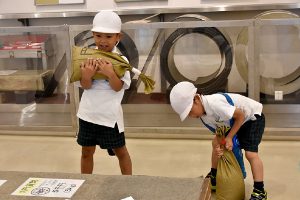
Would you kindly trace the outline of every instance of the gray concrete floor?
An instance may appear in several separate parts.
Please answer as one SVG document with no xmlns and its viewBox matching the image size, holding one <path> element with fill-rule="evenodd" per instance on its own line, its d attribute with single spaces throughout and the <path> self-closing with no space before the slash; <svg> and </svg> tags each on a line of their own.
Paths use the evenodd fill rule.
<svg viewBox="0 0 300 200">
<path fill-rule="evenodd" d="M 168 139 L 135 139 L 129 138 L 127 141 L 127 146 L 130 152 L 133 163 L 133 174 L 138 175 L 163 176 L 172 177 L 190 177 L 205 176 L 210 168 L 210 160 L 211 144 L 210 140 L 190 140 Z M 22 171 L 45 172 L 57 172 L 80 173 L 80 160 L 81 148 L 78 146 L 74 137 L 57 137 L 35 136 L 16 136 L 0 135 L 0 170 L 5 171 Z M 282 199 L 294 200 L 299 199 L 300 169 L 300 141 L 263 141 L 260 147 L 260 154 L 264 163 L 265 173 L 265 185 L 269 195 L 269 199 L 276 200 L 284 200 Z M 94 159 L 95 159 L 94 173 L 106 175 L 119 175 L 120 173 L 116 157 L 109 157 L 105 151 L 97 149 Z M 246 186 L 247 199 L 252 189 L 252 181 L 250 167 L 246 160 L 245 162 L 248 175 L 245 180 Z"/>
</svg>

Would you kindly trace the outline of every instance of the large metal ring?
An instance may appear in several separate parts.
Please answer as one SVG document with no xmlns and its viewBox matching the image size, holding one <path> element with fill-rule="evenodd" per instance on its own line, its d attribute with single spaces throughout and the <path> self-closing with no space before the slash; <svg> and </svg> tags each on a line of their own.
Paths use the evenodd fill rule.
<svg viewBox="0 0 300 200">
<path fill-rule="evenodd" d="M 300 66 L 295 71 L 286 76 L 279 78 L 267 78 L 260 75 L 260 91 L 265 94 L 274 95 L 274 91 L 283 91 L 285 95 L 292 93 L 300 89 Z M 246 55 L 246 50 L 248 43 L 248 31 L 247 26 L 241 30 L 238 36 L 236 43 L 235 58 L 236 65 L 239 72 L 243 80 L 247 83 L 248 81 L 248 63 Z M 295 18 L 299 18 L 299 16 L 291 12 L 282 10 L 274 10 L 270 11 L 264 12 L 254 17 L 257 19 L 274 19 Z"/>
<path fill-rule="evenodd" d="M 228 41 L 226 37 L 221 31 L 214 27 L 198 27 L 194 28 L 181 28 L 176 30 L 172 33 L 170 35 L 165 42 L 161 50 L 160 59 L 160 64 L 165 77 L 170 84 L 172 86 L 181 81 L 186 81 L 193 82 L 195 85 L 201 92 L 206 94 L 211 93 L 225 89 L 227 82 L 227 78 L 231 70 L 233 57 L 231 46 L 230 42 Z M 208 37 L 214 41 L 218 47 L 221 55 L 222 60 L 221 64 L 217 70 L 212 74 L 208 76 L 204 77 L 198 77 L 196 81 L 191 80 L 186 77 L 179 72 L 176 66 L 174 59 L 174 45 L 178 39 L 186 35 L 192 33 L 196 33 L 204 35 Z M 224 62 L 224 69 L 220 72 L 221 67 Z M 198 20 L 204 20 L 200 17 L 197 17 Z M 187 18 L 187 14 L 181 17 Z M 190 15 L 192 17 L 196 15 Z"/>
</svg>

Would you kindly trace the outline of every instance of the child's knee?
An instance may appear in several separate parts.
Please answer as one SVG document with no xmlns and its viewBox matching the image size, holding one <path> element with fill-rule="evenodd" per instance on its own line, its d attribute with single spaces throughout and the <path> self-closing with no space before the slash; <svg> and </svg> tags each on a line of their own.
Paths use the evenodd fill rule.
<svg viewBox="0 0 300 200">
<path fill-rule="evenodd" d="M 245 151 L 245 156 L 247 160 L 252 160 L 258 157 L 258 153 L 256 152 Z"/>
<path fill-rule="evenodd" d="M 129 156 L 129 154 L 127 150 L 126 146 L 122 146 L 124 147 L 116 148 L 115 147 L 114 151 L 117 156 L 117 157 L 121 158 L 124 157 Z"/>
<path fill-rule="evenodd" d="M 93 156 L 93 155 L 95 151 L 95 147 L 82 147 L 82 157 L 88 157 Z"/>
</svg>

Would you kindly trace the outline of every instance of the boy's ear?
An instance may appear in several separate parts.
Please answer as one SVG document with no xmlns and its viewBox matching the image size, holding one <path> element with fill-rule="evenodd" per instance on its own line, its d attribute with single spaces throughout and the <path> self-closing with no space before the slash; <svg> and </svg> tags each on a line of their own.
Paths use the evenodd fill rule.
<svg viewBox="0 0 300 200">
<path fill-rule="evenodd" d="M 119 33 L 118 33 L 120 41 L 121 39 L 122 38 L 124 34 L 121 32 Z"/>
</svg>

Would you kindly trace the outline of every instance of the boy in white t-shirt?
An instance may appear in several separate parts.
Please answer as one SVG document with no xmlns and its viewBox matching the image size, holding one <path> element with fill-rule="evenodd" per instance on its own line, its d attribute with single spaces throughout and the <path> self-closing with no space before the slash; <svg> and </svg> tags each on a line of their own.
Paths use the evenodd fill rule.
<svg viewBox="0 0 300 200">
<path fill-rule="evenodd" d="M 123 113 L 121 103 L 125 89 L 129 88 L 131 81 L 130 72 L 126 71 L 123 77 L 119 78 L 115 72 L 110 61 L 103 59 L 92 59 L 92 58 L 81 64 L 81 78 L 80 83 L 75 83 L 84 89 L 80 102 L 77 116 L 79 119 L 79 129 L 77 143 L 82 146 L 81 163 L 81 173 L 88 174 L 92 174 L 94 164 L 93 157 L 97 144 L 103 149 L 107 149 L 111 155 L 115 154 L 119 161 L 120 170 L 123 175 L 132 175 L 132 164 L 131 159 L 125 144 L 124 128 Z M 116 47 L 121 38 L 121 19 L 117 14 L 111 11 L 101 11 L 95 15 L 93 22 L 93 26 L 92 30 L 95 43 L 98 49 L 108 52 L 116 52 Z M 93 80 L 92 78 L 96 73 L 100 73 L 106 76 L 107 80 Z"/>
<path fill-rule="evenodd" d="M 263 164 L 258 154 L 258 145 L 260 144 L 265 125 L 265 119 L 262 110 L 262 104 L 247 97 L 238 94 L 228 93 L 225 95 L 219 93 L 210 95 L 202 95 L 197 93 L 197 89 L 191 82 L 180 82 L 173 87 L 170 93 L 170 102 L 172 107 L 179 116 L 182 122 L 187 116 L 194 118 L 200 118 L 203 123 L 209 128 L 215 129 L 222 126 L 228 127 L 229 131 L 225 139 L 226 143 L 225 148 L 231 151 L 233 146 L 232 138 L 237 135 L 241 148 L 245 150 L 245 155 L 250 164 L 254 181 L 254 188 L 250 200 L 263 200 L 267 199 L 267 193 L 264 189 L 263 174 Z M 210 174 L 212 189 L 215 189 L 216 183 L 217 166 L 218 158 L 223 152 L 217 140 L 216 136 L 212 141 L 213 146 L 212 159 L 212 168 Z M 233 118 L 233 122 L 231 125 L 230 122 Z M 231 104 L 227 101 L 232 101 L 232 104 Z"/>
</svg>

